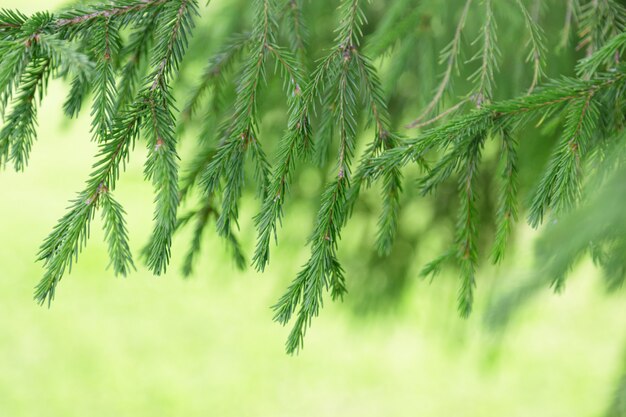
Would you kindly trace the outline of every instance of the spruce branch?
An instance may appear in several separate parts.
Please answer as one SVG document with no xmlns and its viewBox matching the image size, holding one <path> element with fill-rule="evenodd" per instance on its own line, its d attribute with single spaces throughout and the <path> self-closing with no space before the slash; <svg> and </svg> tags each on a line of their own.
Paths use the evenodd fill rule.
<svg viewBox="0 0 626 417">
<path fill-rule="evenodd" d="M 289 185 L 298 160 L 310 147 L 311 135 L 311 130 L 309 118 L 309 109 L 323 80 L 323 70 L 317 70 L 311 83 L 303 92 L 301 87 L 304 82 L 301 72 L 290 55 L 283 50 L 284 56 L 278 55 L 277 59 L 290 81 L 286 84 L 288 89 L 293 89 L 289 101 L 289 114 L 288 129 L 284 138 L 281 142 L 274 171 L 271 177 L 266 197 L 259 213 L 255 218 L 258 234 L 257 244 L 253 258 L 253 263 L 258 270 L 263 270 L 269 260 L 269 246 L 272 235 L 276 236 L 277 223 L 281 221 L 283 214 L 283 205 L 289 189 Z M 322 63 L 321 68 L 326 67 Z M 274 53 L 279 50 L 273 49 Z"/>
<path fill-rule="evenodd" d="M 16 171 L 21 171 L 25 169 L 36 134 L 36 126 L 37 104 L 42 99 L 51 71 L 49 58 L 35 58 L 28 64 L 21 77 L 18 95 L 13 102 L 12 110 L 5 122 L 4 126 L 0 132 L 0 165 L 4 165 L 8 160 L 12 161 Z"/>
<path fill-rule="evenodd" d="M 462 317 L 468 317 L 472 311 L 474 296 L 474 289 L 476 285 L 475 275 L 478 264 L 478 220 L 476 178 L 485 139 L 485 135 L 480 135 L 469 141 L 464 157 L 465 167 L 459 179 L 460 204 L 457 225 L 457 256 L 460 267 L 461 281 L 458 298 L 458 309 Z"/>
<path fill-rule="evenodd" d="M 457 66 L 460 50 L 462 35 L 472 2 L 472 0 L 466 0 L 452 40 L 448 46 L 442 51 L 440 61 L 446 63 L 446 68 L 441 80 L 433 97 L 420 116 L 408 125 L 407 128 L 413 128 L 417 126 L 432 115 L 436 110 L 440 104 L 447 90 L 449 89 L 452 78 L 453 72 Z"/>
<path fill-rule="evenodd" d="M 125 218 L 126 213 L 122 207 L 103 186 L 102 191 L 99 195 L 100 205 L 102 212 L 102 216 L 104 223 L 105 238 L 107 242 L 111 265 L 116 275 L 126 276 L 135 268 L 128 240 L 128 233 Z"/>
<path fill-rule="evenodd" d="M 597 89 L 592 87 L 586 95 L 572 102 L 567 117 L 563 139 L 556 150 L 550 162 L 546 172 L 540 183 L 532 202 L 529 215 L 529 223 L 535 227 L 542 223 L 546 212 L 550 209 L 557 213 L 568 210 L 576 204 L 580 195 L 580 177 L 581 161 L 589 150 L 590 142 L 595 134 L 595 128 L 599 115 L 597 104 L 594 100 Z"/>
<path fill-rule="evenodd" d="M 212 100 L 214 105 L 209 107 L 216 113 L 219 111 L 221 99 L 220 93 L 226 81 L 226 75 L 248 46 L 251 35 L 247 32 L 234 37 L 215 55 L 210 58 L 206 66 L 199 82 L 192 92 L 187 102 L 181 112 L 181 120 L 186 121 L 192 118 L 198 110 L 202 99 L 210 91 L 212 91 Z"/>
<path fill-rule="evenodd" d="M 201 178 L 201 183 L 207 195 L 213 195 L 224 178 L 222 205 L 220 216 L 217 223 L 218 234 L 228 236 L 232 224 L 237 224 L 238 216 L 238 204 L 244 182 L 244 164 L 247 151 L 251 151 L 256 168 L 258 189 L 262 196 L 265 191 L 270 174 L 267 159 L 258 141 L 258 116 L 257 99 L 261 81 L 266 79 L 266 61 L 270 52 L 269 45 L 275 43 L 276 26 L 274 4 L 268 0 L 257 0 L 255 3 L 258 16 L 250 47 L 251 52 L 242 69 L 238 86 L 230 137 L 218 147 L 215 156 L 207 166 Z"/>
<path fill-rule="evenodd" d="M 306 55 L 307 39 L 309 36 L 309 31 L 307 26 L 303 17 L 303 10 L 302 0 L 284 0 L 285 15 L 286 15 L 285 21 L 290 42 L 290 49 L 298 59 L 300 63 L 304 65 L 306 61 Z"/>
<path fill-rule="evenodd" d="M 111 128 L 116 111 L 115 94 L 116 84 L 114 64 L 114 57 L 117 57 L 121 48 L 121 40 L 117 29 L 107 16 L 100 21 L 94 35 L 94 44 L 97 45 L 93 53 L 97 60 L 95 74 L 92 83 L 95 94 L 91 115 L 92 117 L 92 131 L 94 135 L 94 139 L 98 141 L 106 141 Z"/>
<path fill-rule="evenodd" d="M 179 202 L 178 185 L 178 155 L 176 151 L 176 139 L 174 130 L 175 122 L 168 104 L 170 97 L 162 97 L 155 94 L 148 99 L 148 113 L 143 128 L 147 137 L 149 154 L 145 164 L 144 172 L 146 179 L 151 180 L 154 186 L 156 195 L 155 199 L 154 228 L 151 238 L 144 251 L 147 265 L 156 276 L 165 273 L 171 256 L 171 241 L 177 222 L 177 211 Z"/>
<path fill-rule="evenodd" d="M 171 247 L 172 237 L 177 225 L 177 213 L 179 202 L 178 179 L 178 155 L 176 149 L 177 141 L 174 129 L 175 119 L 172 111 L 174 100 L 169 91 L 169 82 L 173 74 L 178 68 L 186 50 L 188 34 L 194 26 L 193 17 L 198 14 L 196 0 L 179 0 L 178 2 L 170 3 L 164 8 L 162 18 L 165 22 L 156 33 L 157 44 L 152 66 L 154 71 L 147 77 L 145 90 L 139 95 L 147 102 L 148 112 L 143 128 L 147 138 L 149 154 L 145 164 L 144 172 L 147 179 L 151 180 L 155 188 L 156 195 L 153 233 L 143 253 L 149 268 L 156 276 L 165 273 L 171 256 Z"/>
<path fill-rule="evenodd" d="M 162 10 L 162 6 L 151 11 L 149 18 L 133 31 L 127 44 L 120 53 L 121 56 L 127 57 L 127 61 L 120 72 L 120 79 L 118 83 L 117 90 L 116 111 L 118 112 L 124 109 L 133 101 L 140 86 L 141 76 L 145 70 L 147 60 L 154 42 L 155 33 L 159 22 L 159 17 Z"/>
<path fill-rule="evenodd" d="M 104 17 L 110 19 L 120 20 L 120 24 L 124 26 L 129 23 L 133 19 L 143 15 L 145 11 L 165 4 L 178 2 L 178 0 L 117 0 L 114 5 L 100 5 L 88 7 L 74 7 L 66 12 L 61 14 L 54 24 L 59 28 L 64 29 L 69 29 L 78 32 L 82 29 L 87 27 L 94 21 Z"/>
<path fill-rule="evenodd" d="M 519 8 L 522 12 L 529 35 L 529 39 L 527 45 L 529 49 L 529 53 L 526 61 L 532 63 L 533 71 L 532 81 L 527 93 L 530 93 L 536 88 L 541 78 L 545 76 L 544 68 L 545 64 L 544 57 L 545 53 L 544 36 L 541 28 L 521 0 L 516 0 Z"/>
<path fill-rule="evenodd" d="M 594 0 L 581 5 L 578 15 L 579 27 L 579 40 L 578 49 L 585 49 L 587 57 L 593 55 L 606 41 L 620 33 L 626 28 L 626 8 L 614 0 Z"/>
<path fill-rule="evenodd" d="M 381 86 L 373 66 L 366 57 L 359 52 L 359 40 L 365 19 L 358 1 L 345 1 L 338 7 L 341 14 L 335 48 L 321 61 L 313 75 L 312 83 L 306 91 L 308 96 L 313 88 L 326 87 L 325 102 L 330 103 L 338 137 L 337 175 L 325 188 L 313 232 L 308 240 L 312 255 L 283 296 L 274 307 L 276 320 L 283 324 L 289 322 L 293 315 L 297 315 L 287 341 L 286 348 L 289 353 L 294 353 L 303 347 L 303 338 L 313 318 L 318 315 L 323 301 L 324 289 L 330 290 L 332 299 L 342 298 L 346 290 L 343 270 L 337 257 L 337 251 L 342 229 L 351 213 L 351 209 L 365 178 L 364 174 L 369 159 L 396 145 L 397 138 L 390 132 L 389 119 Z M 383 189 L 387 197 L 379 223 L 380 229 L 378 240 L 381 252 L 388 252 L 394 237 L 401 186 L 400 170 L 393 168 L 387 172 Z M 357 97 L 361 95 L 375 129 L 375 139 L 368 147 L 362 163 L 353 177 L 352 173 L 352 162 L 356 148 L 357 126 Z M 267 247 L 271 233 L 275 231 L 275 220 L 282 215 L 274 195 L 273 206 L 268 207 L 273 216 L 267 217 L 263 213 L 256 218 L 261 227 L 257 255 L 262 267 L 268 258 Z M 287 169 L 291 160 L 291 152 L 285 152 Z M 328 114 L 323 116 L 327 124 L 331 119 Z M 279 191 L 285 189 L 280 175 L 282 189 L 278 187 Z"/>
<path fill-rule="evenodd" d="M 84 106 L 91 106 L 92 133 L 99 151 L 87 182 L 42 245 L 39 255 L 45 274 L 34 292 L 38 303 L 51 302 L 62 277 L 69 272 L 87 242 L 92 220 L 100 210 L 112 271 L 123 277 L 134 268 L 124 210 L 114 196 L 117 182 L 137 139 L 144 138 L 148 153 L 144 168 L 145 178 L 154 185 L 153 231 L 142 255 L 154 275 L 164 274 L 169 266 L 173 233 L 190 225 L 191 243 L 182 265 L 184 275 L 191 273 L 202 249 L 204 234 L 213 221 L 241 269 L 247 264 L 235 234 L 239 224 L 240 203 L 248 188 L 256 186 L 260 209 L 254 220 L 257 237 L 252 263 L 261 271 L 268 265 L 272 240 L 276 241 L 299 170 L 307 162 L 326 175 L 308 244 L 309 258 L 274 307 L 276 321 L 293 324 L 286 346 L 291 354 L 302 348 L 305 334 L 328 296 L 339 300 L 346 292 L 346 277 L 339 261 L 339 244 L 348 219 L 362 207 L 357 203 L 363 189 L 376 185 L 381 207 L 375 246 L 381 256 L 390 253 L 397 231 L 405 165 L 419 168 L 418 192 L 433 193 L 449 182 L 457 183 L 458 211 L 450 247 L 422 271 L 433 276 L 449 263 L 460 269 L 459 308 L 462 317 L 471 314 L 482 248 L 481 207 L 490 207 L 492 193 L 482 191 L 488 176 L 479 171 L 494 168 L 497 205 L 491 260 L 501 263 L 518 217 L 523 214 L 534 227 L 553 217 L 546 228 L 561 236 L 560 223 L 579 219 L 579 208 L 594 200 L 593 184 L 614 184 L 623 164 L 611 144 L 620 143 L 624 127 L 625 66 L 621 63 L 625 47 L 626 12 L 617 0 L 569 0 L 566 5 L 566 38 L 575 27 L 588 56 L 576 65 L 576 77 L 557 78 L 541 86 L 547 57 L 539 1 L 515 0 L 511 29 L 520 29 L 527 45 L 513 48 L 496 23 L 498 2 L 464 0 L 451 22 L 432 16 L 428 3 L 400 0 L 383 9 L 367 11 L 373 24 L 367 24 L 364 1 L 342 0 L 338 5 L 338 24 L 327 51 L 317 49 L 323 30 L 308 31 L 309 5 L 299 0 L 254 0 L 253 28 L 218 44 L 180 113 L 176 107 L 176 79 L 187 80 L 183 61 L 198 13 L 196 0 L 112 0 L 104 4 L 75 6 L 59 13 L 37 13 L 30 16 L 0 9 L 0 109 L 5 123 L 0 131 L 0 164 L 25 169 L 36 134 L 37 112 L 49 80 L 60 77 L 71 84 L 64 112 L 75 117 Z M 562 258 L 542 247 L 545 271 L 560 290 L 575 262 L 588 252 L 604 273 L 608 288 L 618 288 L 624 281 L 623 252 L 626 242 L 611 226 L 621 223 L 614 212 L 594 230 L 584 230 L 586 238 L 566 243 Z M 405 117 L 402 107 L 414 97 L 400 90 L 387 97 L 379 77 L 379 68 L 402 90 L 406 81 L 431 79 L 431 50 L 439 41 L 437 33 L 450 31 L 452 39 L 440 56 L 443 71 L 422 114 L 411 126 L 423 129 L 416 137 L 406 139 L 395 130 L 395 123 Z M 518 204 L 523 158 L 518 158 L 531 122 L 543 126 L 557 137 L 552 154 L 534 187 L 533 200 L 525 213 Z M 509 75 L 499 71 L 501 47 L 506 62 L 527 60 L 519 75 L 530 82 L 528 92 L 512 99 L 495 101 L 497 81 Z M 471 48 L 468 93 L 442 109 L 459 69 L 466 27 L 479 32 Z M 178 135 L 190 120 L 203 118 L 193 156 L 179 175 Z M 287 123 L 282 135 L 271 134 L 275 126 L 260 123 L 285 109 Z M 282 92 L 265 91 L 270 79 L 282 82 Z M 413 40 L 419 43 L 421 53 L 415 57 Z M 305 70 L 320 55 L 311 74 Z M 191 203 L 187 212 L 180 214 L 184 202 Z M 481 20 L 470 25 L 470 13 Z M 272 149 L 271 165 L 264 149 Z M 213 40 L 200 38 L 213 49 Z M 280 98 L 284 107 L 272 106 Z M 364 41 L 364 32 L 374 34 Z M 405 38 L 400 50 L 393 50 Z"/>
<path fill-rule="evenodd" d="M 483 0 L 485 8 L 485 20 L 480 35 L 474 42 L 482 44 L 479 52 L 470 59 L 470 62 L 475 61 L 480 61 L 480 66 L 474 73 L 470 75 L 469 80 L 476 84 L 473 99 L 480 107 L 484 101 L 491 101 L 493 96 L 494 76 L 498 69 L 498 57 L 500 53 L 497 46 L 496 31 L 496 24 L 491 0 Z"/>
<path fill-rule="evenodd" d="M 518 218 L 518 208 L 517 204 L 518 186 L 518 161 L 517 152 L 518 144 L 516 139 L 508 129 L 502 129 L 500 135 L 502 143 L 502 147 L 500 155 L 500 176 L 501 186 L 496 223 L 497 230 L 495 240 L 492 251 L 492 257 L 493 263 L 500 263 L 504 257 L 507 244 L 513 229 L 514 223 Z"/>
<path fill-rule="evenodd" d="M 66 272 L 71 272 L 71 267 L 86 244 L 89 233 L 90 223 L 103 195 L 113 191 L 120 172 L 139 133 L 140 123 L 145 111 L 143 107 L 133 109 L 117 118 L 108 141 L 101 143 L 96 163 L 84 189 L 72 203 L 69 212 L 61 218 L 51 233 L 45 240 L 40 249 L 38 259 L 44 262 L 45 271 L 44 276 L 36 287 L 34 297 L 41 304 L 52 301 L 55 297 L 57 285 Z M 105 233 L 108 237 L 111 259 L 116 273 L 125 273 L 133 264 L 126 249 L 125 224 L 119 219 L 123 219 L 123 212 L 114 208 L 115 213 L 103 214 L 111 221 L 115 221 L 114 226 L 105 226 Z"/>
<path fill-rule="evenodd" d="M 576 17 L 575 8 L 578 0 L 567 0 L 566 7 L 565 18 L 561 35 L 561 40 L 559 44 L 559 49 L 565 49 L 570 41 L 572 29 L 575 17 Z"/>
</svg>

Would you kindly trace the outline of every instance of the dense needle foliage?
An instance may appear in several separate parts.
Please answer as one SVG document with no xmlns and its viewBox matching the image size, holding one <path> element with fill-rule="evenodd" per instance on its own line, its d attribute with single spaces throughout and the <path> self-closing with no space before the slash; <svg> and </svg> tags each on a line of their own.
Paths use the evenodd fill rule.
<svg viewBox="0 0 626 417">
<path fill-rule="evenodd" d="M 241 196 L 253 187 L 261 207 L 254 219 L 257 237 L 251 264 L 262 272 L 268 264 L 299 168 L 314 166 L 326 179 L 308 242 L 310 256 L 274 308 L 277 322 L 294 324 L 286 345 L 289 353 L 299 350 L 312 319 L 319 314 L 327 291 L 333 300 L 344 297 L 350 272 L 343 269 L 338 253 L 343 228 L 358 208 L 361 193 L 374 186 L 380 201 L 375 248 L 381 258 L 392 253 L 404 195 L 435 193 L 453 183 L 458 197 L 447 202 L 458 211 L 449 247 L 423 270 L 424 275 L 436 275 L 445 264 L 458 268 L 460 279 L 458 303 L 461 316 L 470 315 L 485 238 L 481 232 L 494 232 L 490 257 L 495 264 L 503 260 L 517 221 L 524 215 L 533 227 L 552 222 L 542 241 L 541 266 L 556 289 L 562 289 L 572 264 L 586 252 L 602 267 L 612 288 L 620 287 L 626 274 L 626 227 L 620 215 L 623 129 L 626 70 L 621 58 L 626 46 L 626 8 L 617 0 L 522 1 L 470 0 L 455 2 L 449 11 L 441 11 L 436 2 L 412 0 L 381 1 L 351 0 L 312 2 L 297 0 L 259 0 L 222 6 L 230 17 L 227 36 L 218 35 L 210 57 L 205 53 L 206 27 L 223 16 L 217 11 L 205 18 L 205 8 L 195 0 L 113 0 L 100 4 L 78 5 L 58 13 L 37 13 L 29 17 L 13 9 L 0 11 L 0 108 L 4 121 L 0 136 L 0 163 L 24 171 L 36 136 L 36 113 L 51 78 L 67 79 L 70 91 L 63 110 L 72 118 L 90 105 L 91 133 L 100 148 L 87 182 L 39 249 L 45 272 L 35 291 L 36 301 L 50 304 L 61 281 L 86 245 L 92 220 L 100 211 L 113 272 L 125 276 L 135 268 L 123 208 L 114 197 L 116 184 L 137 142 L 148 148 L 144 177 L 155 186 L 153 235 L 141 253 L 146 266 L 157 276 L 169 267 L 173 233 L 193 223 L 192 245 L 183 263 L 183 273 L 190 274 L 202 245 L 203 233 L 211 224 L 230 248 L 239 268 L 249 264 L 237 239 Z M 532 167 L 539 175 L 520 177 L 523 142 L 540 128 L 547 138 Z M 286 109 L 286 121 L 281 135 L 267 134 L 262 122 L 266 110 L 272 106 Z M 181 161 L 176 147 L 184 130 L 201 124 L 192 159 Z M 208 61 L 199 78 L 189 82 L 181 65 L 189 47 L 194 58 Z M 567 231 L 587 218 L 602 216 L 602 221 L 569 238 Z M 541 25 L 549 18 L 558 19 L 563 30 L 547 32 Z M 311 29 L 323 21 L 333 21 L 332 36 Z M 562 69 L 550 64 L 556 50 L 576 59 L 561 59 Z M 403 168 L 408 165 L 418 184 L 403 181 Z M 408 75 L 419 94 L 403 91 Z M 434 74 L 436 50 L 440 48 L 439 75 Z M 186 202 L 196 207 L 181 214 L 179 208 Z M 252 21 L 231 17 L 249 11 Z M 533 191 L 526 205 L 520 189 Z M 560 251 L 549 250 L 556 242 L 567 242 Z M 484 196 L 485 170 L 491 178 Z M 495 200 L 494 210 L 481 202 Z M 329 17 L 320 10 L 335 10 Z M 503 34 L 515 41 L 502 42 Z"/>
</svg>

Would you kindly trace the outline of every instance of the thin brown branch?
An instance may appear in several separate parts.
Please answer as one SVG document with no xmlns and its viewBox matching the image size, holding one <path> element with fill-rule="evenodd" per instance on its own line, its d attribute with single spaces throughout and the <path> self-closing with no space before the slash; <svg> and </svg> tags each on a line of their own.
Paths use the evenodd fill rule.
<svg viewBox="0 0 626 417">
<path fill-rule="evenodd" d="M 127 13 L 138 12 L 153 7 L 164 4 L 173 0 L 139 0 L 134 4 L 125 6 L 115 7 L 69 18 L 57 20 L 56 25 L 59 27 L 63 27 L 76 25 L 102 17 L 115 17 L 127 14 Z"/>
</svg>

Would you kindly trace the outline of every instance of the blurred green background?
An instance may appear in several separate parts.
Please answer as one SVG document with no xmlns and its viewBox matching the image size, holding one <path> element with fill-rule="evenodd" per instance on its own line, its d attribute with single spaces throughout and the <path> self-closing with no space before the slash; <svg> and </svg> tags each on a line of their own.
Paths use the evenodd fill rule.
<svg viewBox="0 0 626 417">
<path fill-rule="evenodd" d="M 546 291 L 523 308 L 503 334 L 488 331 L 483 324 L 484 311 L 494 291 L 491 285 L 478 285 L 478 309 L 468 321 L 459 319 L 455 308 L 457 283 L 453 272 L 431 282 L 410 278 L 390 308 L 372 312 L 358 304 L 369 295 L 359 292 L 359 246 L 364 227 L 357 219 L 344 232 L 346 266 L 350 293 L 344 304 L 327 304 L 307 335 L 305 349 L 296 357 L 285 356 L 283 343 L 288 331 L 272 321 L 271 307 L 309 254 L 305 244 L 315 206 L 293 204 L 284 225 L 282 245 L 273 253 L 273 261 L 265 274 L 235 271 L 221 241 L 209 236 L 195 275 L 186 281 L 178 273 L 180 255 L 188 244 L 188 235 L 178 235 L 172 270 L 164 277 L 154 278 L 143 267 L 126 279 L 116 279 L 107 268 L 106 250 L 97 219 L 92 230 L 92 237 L 78 265 L 64 280 L 50 310 L 32 302 L 32 290 L 41 275 L 41 265 L 34 262 L 37 248 L 89 173 L 95 151 L 86 117 L 72 123 L 63 117 L 61 108 L 66 87 L 55 81 L 39 115 L 39 137 L 26 173 L 18 174 L 6 169 L 0 176 L 0 416 L 93 416 L 330 416 L 594 416 L 601 415 L 609 403 L 623 360 L 625 306 L 620 295 L 607 296 L 589 263 L 582 264 L 561 296 Z M 152 217 L 151 186 L 143 182 L 143 150 L 138 146 L 115 194 L 127 209 L 130 234 L 136 254 L 149 235 Z M 480 276 L 503 287 L 514 287 L 532 262 L 533 232 L 523 229 L 518 233 L 516 259 L 503 267 L 483 269 Z M 250 217 L 259 204 L 250 198 L 243 203 L 242 241 L 249 254 L 254 240 Z M 409 263 L 408 277 L 417 277 L 420 266 L 435 254 L 442 242 L 422 242 L 420 255 Z M 62 2 L 0 0 L 0 6 L 29 12 L 59 6 Z M 407 216 L 423 219 L 428 208 L 416 203 L 407 209 Z"/>
</svg>

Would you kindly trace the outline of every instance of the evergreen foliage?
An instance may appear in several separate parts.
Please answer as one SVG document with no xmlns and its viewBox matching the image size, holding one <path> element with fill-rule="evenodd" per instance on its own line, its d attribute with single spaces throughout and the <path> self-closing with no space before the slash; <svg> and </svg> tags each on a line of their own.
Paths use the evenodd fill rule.
<svg viewBox="0 0 626 417">
<path fill-rule="evenodd" d="M 100 211 L 113 272 L 123 277 L 135 268 L 123 208 L 114 197 L 117 182 L 138 140 L 146 145 L 145 179 L 154 185 L 154 229 L 142 255 L 146 265 L 156 276 L 167 272 L 174 232 L 193 223 L 192 244 L 183 262 L 183 274 L 191 275 L 206 229 L 213 223 L 231 249 L 238 268 L 248 264 L 236 236 L 242 197 L 252 181 L 261 207 L 254 219 L 257 239 L 251 263 L 261 272 L 269 265 L 272 242 L 277 242 L 293 183 L 301 166 L 313 166 L 326 177 L 308 244 L 311 255 L 274 307 L 275 319 L 282 324 L 294 322 L 285 347 L 290 354 L 302 348 L 305 333 L 322 306 L 327 292 L 334 301 L 345 296 L 349 274 L 338 259 L 343 229 L 359 205 L 361 193 L 375 186 L 381 203 L 375 247 L 380 256 L 390 255 L 396 238 L 404 188 L 409 197 L 414 185 L 403 183 L 404 166 L 414 166 L 420 174 L 416 189 L 424 196 L 456 183 L 456 223 L 449 249 L 423 269 L 423 275 L 436 275 L 445 264 L 457 267 L 460 277 L 458 307 L 462 317 L 471 314 L 484 246 L 482 232 L 494 230 L 491 259 L 501 263 L 519 217 L 525 214 L 532 227 L 560 220 L 546 229 L 545 242 L 563 238 L 567 225 L 606 208 L 607 212 L 601 226 L 585 229 L 560 252 L 540 251 L 545 272 L 556 289 L 562 289 L 574 261 L 588 252 L 604 271 L 611 289 L 622 285 L 626 269 L 623 252 L 626 227 L 617 212 L 601 206 L 619 194 L 623 150 L 616 145 L 623 133 L 626 69 L 621 58 L 626 46 L 626 8 L 616 0 L 569 0 L 565 2 L 464 0 L 438 28 L 448 40 L 440 55 L 441 74 L 434 86 L 424 81 L 420 98 L 398 92 L 402 76 L 415 71 L 425 81 L 433 67 L 416 55 L 416 48 L 433 51 L 439 46 L 430 36 L 437 10 L 430 2 L 398 0 L 393 3 L 339 0 L 333 38 L 312 31 L 317 4 L 296 0 L 253 0 L 253 21 L 230 32 L 205 67 L 178 111 L 179 81 L 185 78 L 185 53 L 194 46 L 195 23 L 204 20 L 196 0 L 112 0 L 102 4 L 74 6 L 57 14 L 39 13 L 29 16 L 8 9 L 0 12 L 0 110 L 5 120 L 0 135 L 0 163 L 24 170 L 36 137 L 37 110 L 51 78 L 62 78 L 71 84 L 64 110 L 72 118 L 91 102 L 92 138 L 100 147 L 89 180 L 39 249 L 45 275 L 35 289 L 36 301 L 51 303 L 60 280 L 69 272 L 88 240 L 92 219 Z M 550 130 L 557 139 L 542 173 L 530 183 L 521 183 L 521 147 L 535 125 Z M 179 169 L 178 143 L 183 131 L 202 118 L 194 156 Z M 262 122 L 268 105 L 286 109 L 286 124 L 278 140 L 266 133 Z M 549 72 L 551 51 L 558 46 L 579 57 L 576 67 Z M 501 87 L 500 71 L 512 71 L 506 60 L 522 63 L 519 78 L 524 88 Z M 503 25 L 523 28 L 525 47 L 502 45 Z M 484 171 L 494 177 L 495 211 L 484 210 Z M 546 33 L 541 23 L 548 10 L 565 21 L 562 33 Z M 534 188 L 529 205 L 519 205 L 522 190 Z M 178 213 L 182 203 L 197 204 L 185 214 Z M 496 149 L 495 164 L 490 164 L 490 149 Z M 282 83 L 282 92 L 274 91 L 274 83 Z M 382 7 L 382 17 L 372 11 Z"/>
</svg>

